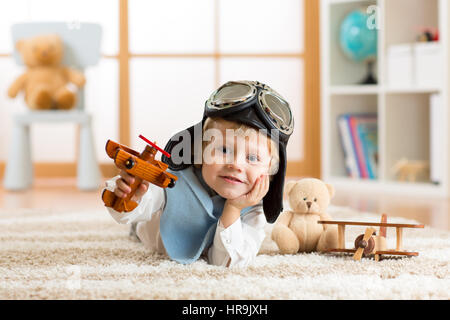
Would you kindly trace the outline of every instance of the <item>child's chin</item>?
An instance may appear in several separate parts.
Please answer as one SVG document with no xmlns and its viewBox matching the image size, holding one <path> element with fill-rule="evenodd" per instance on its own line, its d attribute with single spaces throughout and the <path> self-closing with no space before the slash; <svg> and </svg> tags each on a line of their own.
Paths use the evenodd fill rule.
<svg viewBox="0 0 450 320">
<path fill-rule="evenodd" d="M 232 200 L 237 198 L 242 195 L 241 194 L 237 192 L 234 191 L 224 190 L 220 192 L 219 191 L 219 195 L 224 198 L 227 199 Z"/>
</svg>

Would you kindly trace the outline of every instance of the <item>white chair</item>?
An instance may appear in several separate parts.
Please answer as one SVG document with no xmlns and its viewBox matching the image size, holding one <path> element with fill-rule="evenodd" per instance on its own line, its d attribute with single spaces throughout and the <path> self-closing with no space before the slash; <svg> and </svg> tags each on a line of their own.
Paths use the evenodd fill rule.
<svg viewBox="0 0 450 320">
<path fill-rule="evenodd" d="M 28 111 L 22 114 L 15 115 L 14 120 L 12 138 L 5 173 L 4 188 L 8 190 L 23 190 L 28 188 L 32 185 L 33 177 L 33 169 L 31 153 L 30 132 L 30 125 L 37 123 L 54 123 L 71 122 L 80 125 L 80 132 L 77 166 L 77 187 L 82 190 L 94 190 L 100 187 L 101 175 L 96 157 L 91 125 L 91 115 L 85 111 L 84 98 L 84 92 L 82 88 L 78 93 L 78 104 L 74 109 L 67 111 L 60 110 L 42 111 Z M 12 37 L 14 43 L 21 38 L 26 38 L 41 34 L 56 33 L 60 35 L 63 40 L 65 49 L 64 54 L 63 64 L 83 71 L 86 67 L 96 65 L 100 58 L 100 48 L 102 31 L 99 24 L 83 23 L 75 25 L 62 22 L 34 22 L 16 24 L 12 26 Z M 20 54 L 14 49 L 13 57 L 18 65 L 23 65 Z"/>
</svg>

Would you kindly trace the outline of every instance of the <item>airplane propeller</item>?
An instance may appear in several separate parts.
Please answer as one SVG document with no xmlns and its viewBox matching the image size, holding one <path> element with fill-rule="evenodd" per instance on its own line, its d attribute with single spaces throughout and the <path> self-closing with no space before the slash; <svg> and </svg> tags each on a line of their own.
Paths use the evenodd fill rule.
<svg viewBox="0 0 450 320">
<path fill-rule="evenodd" d="M 373 248 L 374 243 L 370 243 L 370 239 L 374 242 L 372 238 L 371 239 L 372 235 L 377 231 L 373 228 L 370 227 L 366 229 L 364 236 L 360 240 L 361 236 L 358 237 L 355 242 L 355 246 L 357 249 L 353 257 L 354 261 L 359 261 L 361 258 L 366 248 L 371 249 L 367 247 L 372 247 L 371 251 Z"/>
</svg>

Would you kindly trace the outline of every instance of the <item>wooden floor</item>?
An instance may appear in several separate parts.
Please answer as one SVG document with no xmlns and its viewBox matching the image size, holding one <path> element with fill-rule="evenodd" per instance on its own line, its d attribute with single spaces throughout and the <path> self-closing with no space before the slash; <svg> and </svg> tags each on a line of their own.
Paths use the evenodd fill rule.
<svg viewBox="0 0 450 320">
<path fill-rule="evenodd" d="M 332 204 L 338 206 L 346 206 L 358 210 L 379 213 L 386 213 L 390 216 L 398 216 L 413 219 L 427 226 L 444 230 L 450 230 L 450 199 L 411 198 L 388 195 L 377 195 L 354 192 L 347 192 L 340 190 L 336 190 L 336 195 L 332 200 Z M 75 179 L 36 179 L 32 189 L 21 192 L 13 192 L 5 191 L 0 184 L 0 208 L 6 209 L 17 208 L 28 208 L 73 209 L 98 209 L 103 208 L 103 204 L 100 199 L 102 189 L 91 192 L 85 192 L 77 190 Z"/>
</svg>

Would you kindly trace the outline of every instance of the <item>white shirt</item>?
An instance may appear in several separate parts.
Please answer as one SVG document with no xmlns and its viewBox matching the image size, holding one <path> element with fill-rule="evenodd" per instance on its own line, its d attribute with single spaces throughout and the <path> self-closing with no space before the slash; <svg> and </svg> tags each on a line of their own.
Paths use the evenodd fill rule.
<svg viewBox="0 0 450 320">
<path fill-rule="evenodd" d="M 264 228 L 267 222 L 263 211 L 262 204 L 252 209 L 228 227 L 224 228 L 219 219 L 216 230 L 212 246 L 208 250 L 208 263 L 221 266 L 238 266 L 245 267 L 255 258 L 265 237 L 265 233 Z M 150 183 L 148 190 L 141 199 L 138 206 L 133 211 L 120 213 L 111 208 L 107 207 L 110 214 L 118 223 L 125 224 L 137 223 L 136 231 L 137 235 L 147 249 L 161 253 L 167 254 L 165 250 L 161 239 L 159 225 L 161 215 L 166 202 L 164 189 Z M 116 187 L 116 180 L 121 176 L 116 176 L 106 182 L 106 189 L 113 192 Z"/>
</svg>

